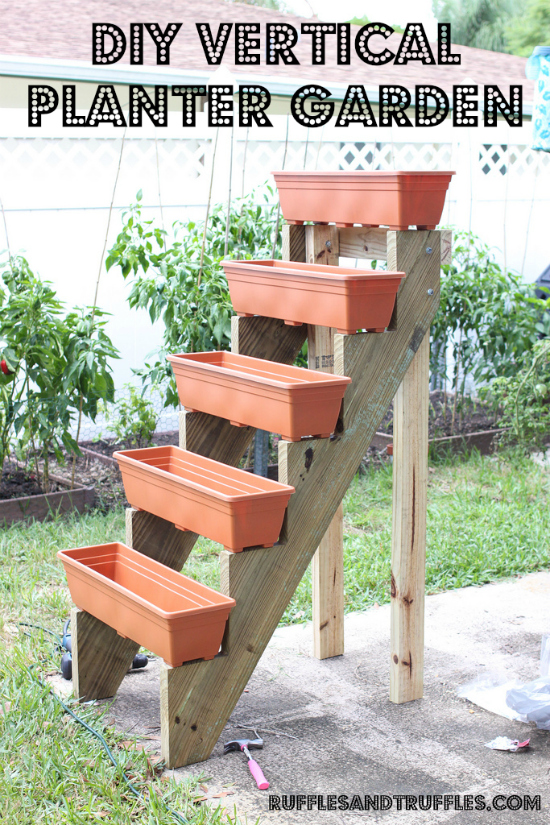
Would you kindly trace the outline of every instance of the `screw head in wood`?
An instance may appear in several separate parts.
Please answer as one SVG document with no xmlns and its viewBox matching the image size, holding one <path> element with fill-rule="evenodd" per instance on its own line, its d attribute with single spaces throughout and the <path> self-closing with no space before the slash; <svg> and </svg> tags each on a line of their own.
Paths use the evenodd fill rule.
<svg viewBox="0 0 550 825">
<path fill-rule="evenodd" d="M 329 251 L 331 250 L 332 246 L 332 242 L 329 240 L 328 239 L 325 243 L 325 245 Z"/>
<path fill-rule="evenodd" d="M 427 294 L 431 296 L 434 294 L 434 290 L 430 288 L 430 289 L 427 290 Z"/>
<path fill-rule="evenodd" d="M 432 249 L 431 247 L 427 247 L 426 249 L 426 253 L 429 254 L 431 254 L 433 250 Z"/>
</svg>

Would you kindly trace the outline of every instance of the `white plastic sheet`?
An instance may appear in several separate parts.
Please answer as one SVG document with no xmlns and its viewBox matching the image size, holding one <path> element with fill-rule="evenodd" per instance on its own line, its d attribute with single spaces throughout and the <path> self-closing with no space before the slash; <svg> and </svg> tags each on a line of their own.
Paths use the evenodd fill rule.
<svg viewBox="0 0 550 825">
<path fill-rule="evenodd" d="M 506 675 L 496 675 L 492 674 L 480 676 L 457 691 L 457 695 L 468 700 L 485 709 L 509 719 L 524 722 L 535 722 L 538 728 L 550 730 L 550 634 L 542 638 L 540 665 L 540 677 L 530 682 L 523 684 L 516 679 Z"/>
</svg>

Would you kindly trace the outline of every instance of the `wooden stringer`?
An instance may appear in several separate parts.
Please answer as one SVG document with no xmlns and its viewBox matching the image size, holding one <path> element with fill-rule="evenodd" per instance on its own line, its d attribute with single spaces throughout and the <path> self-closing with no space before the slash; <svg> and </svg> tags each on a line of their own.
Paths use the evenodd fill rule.
<svg viewBox="0 0 550 825">
<path fill-rule="evenodd" d="M 176 668 L 161 664 L 161 703 L 162 755 L 170 768 L 206 760 L 210 754 L 333 517 L 375 433 L 422 342 L 439 304 L 440 233 L 436 231 L 387 231 L 388 268 L 399 268 L 408 273 L 400 289 L 391 332 L 334 336 L 334 373 L 351 377 L 336 434 L 330 439 L 310 439 L 295 443 L 279 443 L 279 480 L 296 488 L 288 507 L 280 542 L 272 548 L 221 554 L 221 590 L 236 600 L 220 655 L 210 661 L 191 662 Z M 233 318 L 233 349 L 245 354 L 291 363 L 306 337 L 306 327 L 290 328 L 268 318 Z M 234 429 L 228 422 L 199 413 L 186 414 L 181 446 L 230 464 L 237 464 L 252 437 L 252 429 Z M 155 550 L 147 555 L 163 554 L 163 561 L 173 567 L 181 566 L 196 539 L 191 533 L 176 539 L 171 525 L 142 513 L 131 513 L 129 519 L 136 549 L 145 553 L 157 530 L 163 530 L 166 541 L 175 545 L 168 555 L 155 539 Z M 123 654 L 118 639 L 117 672 L 93 684 L 86 682 L 81 656 L 79 695 L 96 699 L 107 687 L 113 695 L 138 646 L 128 640 Z M 295 245 L 305 227 L 292 227 Z M 96 634 L 107 626 L 93 619 Z M 78 614 L 74 614 L 74 632 L 78 632 Z"/>
</svg>

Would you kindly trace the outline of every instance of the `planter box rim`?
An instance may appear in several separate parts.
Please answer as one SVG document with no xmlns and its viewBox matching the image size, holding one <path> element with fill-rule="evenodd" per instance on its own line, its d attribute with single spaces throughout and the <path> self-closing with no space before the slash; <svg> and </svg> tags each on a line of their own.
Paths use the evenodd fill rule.
<svg viewBox="0 0 550 825">
<path fill-rule="evenodd" d="M 193 581 L 198 591 L 206 591 L 203 596 L 204 600 L 211 603 L 203 606 L 196 606 L 174 611 L 166 611 L 154 603 L 147 600 L 86 564 L 78 558 L 74 558 L 71 554 L 84 550 L 92 550 L 100 548 L 111 549 L 111 552 L 99 557 L 92 555 L 84 557 L 87 562 L 94 558 L 98 560 L 108 558 L 119 559 L 119 563 L 131 562 L 125 566 L 132 567 L 140 567 L 144 575 L 151 573 L 154 581 L 158 584 L 157 578 L 162 580 L 162 586 L 172 590 L 170 579 L 160 570 L 156 570 L 157 565 L 184 579 L 189 578 L 172 570 L 128 547 L 120 542 L 115 542 L 108 544 L 58 551 L 57 556 L 65 566 L 73 568 L 75 572 L 89 576 L 95 581 L 107 586 L 125 599 L 129 598 L 163 620 L 175 620 L 201 614 L 213 613 L 222 608 L 230 608 L 236 605 L 235 600 L 222 594 L 199 582 Z M 120 554 L 120 547 L 133 552 Z M 147 558 L 147 566 L 140 562 L 140 558 Z M 191 600 L 192 597 L 179 594 L 183 598 Z M 154 568 L 149 571 L 147 567 Z"/>
<path fill-rule="evenodd" d="M 279 496 L 285 492 L 291 494 L 295 491 L 294 487 L 262 478 L 262 483 L 251 484 L 250 475 L 243 470 L 223 464 L 175 446 L 165 446 L 115 452 L 113 456 L 119 463 L 142 471 L 145 466 L 153 475 L 170 482 L 178 488 L 189 487 L 212 498 L 216 498 L 229 503 L 262 500 Z M 227 472 L 227 487 L 231 484 L 233 474 L 243 474 L 241 485 L 248 487 L 256 487 L 256 492 L 241 492 L 233 494 L 226 494 L 191 479 L 185 479 L 170 471 L 159 468 L 140 459 L 139 455 L 154 453 L 160 457 L 180 456 L 183 460 L 188 457 L 192 460 L 200 458 L 196 463 L 200 470 L 200 463 L 204 462 L 211 466 L 211 470 L 223 470 Z M 234 484 L 239 484 L 237 475 Z"/>
<path fill-rule="evenodd" d="M 221 267 L 236 270 L 244 266 L 248 269 L 257 272 L 261 276 L 284 277 L 287 271 L 297 280 L 307 280 L 328 287 L 334 282 L 340 284 L 349 281 L 371 284 L 376 281 L 385 282 L 397 280 L 401 280 L 406 277 L 406 273 L 398 271 L 368 270 L 360 270 L 343 267 L 311 264 L 295 262 L 289 262 L 273 259 L 268 259 L 263 261 L 234 259 L 234 260 L 221 260 Z"/>
<path fill-rule="evenodd" d="M 409 171 L 403 170 L 359 170 L 355 171 L 337 170 L 332 171 L 282 170 L 273 170 L 270 174 L 284 178 L 316 178 L 325 179 L 333 177 L 343 179 L 349 178 L 363 180 L 371 178 L 374 179 L 381 179 L 385 178 L 392 179 L 402 177 L 416 177 L 420 176 L 433 177 L 440 177 L 446 175 L 451 176 L 457 173 L 451 170 L 431 170 L 427 171 L 413 170 Z"/>
<path fill-rule="evenodd" d="M 240 379 L 250 383 L 260 384 L 277 389 L 294 392 L 307 391 L 313 386 L 321 388 L 328 387 L 346 386 L 351 383 L 351 379 L 345 376 L 335 376 L 311 370 L 252 357 L 223 351 L 213 351 L 201 353 L 181 353 L 166 356 L 172 365 L 191 364 L 191 368 L 198 364 L 201 370 L 206 370 L 210 373 L 220 373 L 233 379 Z M 278 378 L 257 375 L 238 369 L 238 363 L 253 369 L 269 372 L 269 365 L 275 364 L 279 369 L 280 373 L 288 372 L 290 378 L 295 376 L 296 381 L 285 381 Z M 207 357 L 219 352 L 224 357 L 220 359 L 229 365 L 233 362 L 237 364 L 237 368 L 210 363 Z M 195 356 L 207 356 L 202 359 Z M 261 369 L 259 364 L 263 365 Z"/>
</svg>

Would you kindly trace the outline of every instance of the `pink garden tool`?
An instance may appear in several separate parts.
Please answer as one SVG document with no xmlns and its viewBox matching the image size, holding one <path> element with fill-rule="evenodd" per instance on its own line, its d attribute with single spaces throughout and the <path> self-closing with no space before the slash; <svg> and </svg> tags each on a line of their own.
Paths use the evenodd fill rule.
<svg viewBox="0 0 550 825">
<path fill-rule="evenodd" d="M 248 766 L 256 782 L 259 789 L 264 790 L 269 788 L 269 783 L 266 779 L 258 763 L 250 756 L 249 748 L 263 749 L 263 739 L 258 737 L 254 740 L 246 739 L 233 740 L 224 745 L 224 754 L 238 750 L 243 751 L 248 760 Z M 256 736 L 258 732 L 254 731 Z"/>
</svg>

